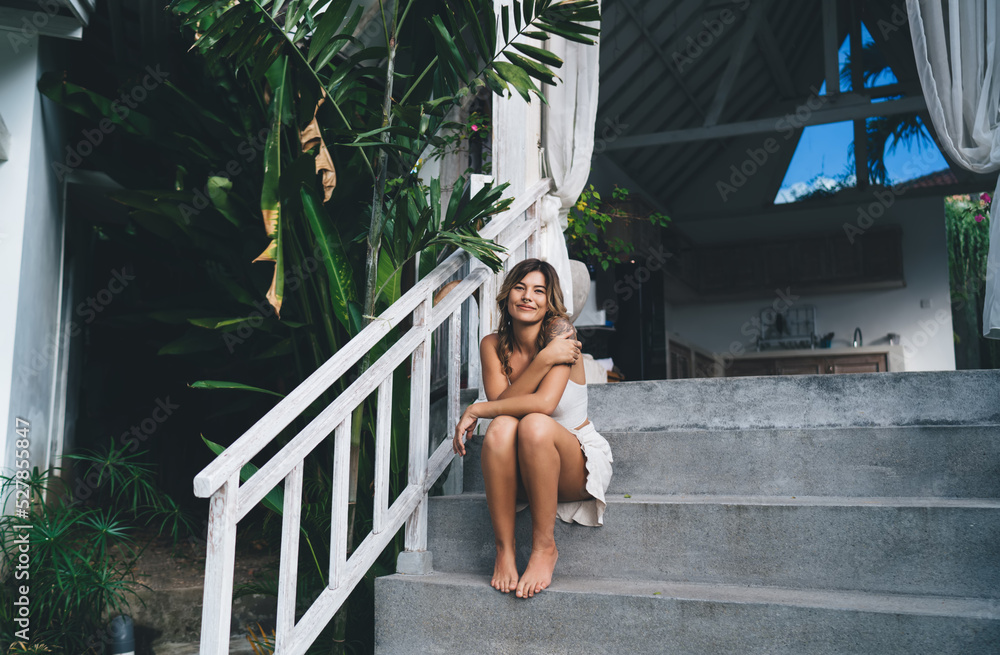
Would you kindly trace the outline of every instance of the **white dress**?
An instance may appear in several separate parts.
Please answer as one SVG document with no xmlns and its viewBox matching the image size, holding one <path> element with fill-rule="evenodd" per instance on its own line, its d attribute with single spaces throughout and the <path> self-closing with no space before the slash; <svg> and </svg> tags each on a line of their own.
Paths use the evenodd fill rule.
<svg viewBox="0 0 1000 655">
<path fill-rule="evenodd" d="M 555 410 L 550 416 L 577 437 L 584 454 L 587 474 L 585 488 L 592 498 L 580 501 L 560 502 L 557 506 L 557 517 L 566 522 L 574 522 L 594 527 L 603 525 L 603 516 L 606 506 L 605 493 L 611 481 L 613 459 L 610 447 L 607 441 L 590 422 L 581 428 L 574 428 L 587 421 L 587 389 L 585 384 L 580 384 L 568 379 L 566 388 Z M 527 503 L 518 503 L 517 511 L 527 508 Z"/>
</svg>

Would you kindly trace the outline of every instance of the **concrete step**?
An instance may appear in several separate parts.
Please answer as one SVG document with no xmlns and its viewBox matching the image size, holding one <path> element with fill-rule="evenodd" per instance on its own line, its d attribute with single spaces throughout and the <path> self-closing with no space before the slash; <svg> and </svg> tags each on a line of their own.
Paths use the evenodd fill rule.
<svg viewBox="0 0 1000 655">
<path fill-rule="evenodd" d="M 719 378 L 614 383 L 589 386 L 589 416 L 599 431 L 617 432 L 675 429 L 747 429 L 819 427 L 1000 424 L 1000 370 L 955 371 Z"/>
<path fill-rule="evenodd" d="M 556 539 L 560 552 L 557 575 L 801 588 L 822 588 L 874 592 L 1000 598 L 1000 500 L 909 498 L 697 496 L 631 496 L 610 496 L 602 529 L 556 522 Z M 492 570 L 495 553 L 492 530 L 484 495 L 467 494 L 432 498 L 429 505 L 428 542 L 435 570 L 484 574 Z M 518 515 L 516 536 L 522 568 L 530 549 L 530 517 L 527 509 Z"/>
<path fill-rule="evenodd" d="M 550 588 L 530 600 L 501 594 L 489 587 L 486 575 L 436 573 L 426 576 L 387 576 L 376 579 L 376 652 L 380 655 L 410 655 L 414 653 L 453 653 L 502 654 L 652 653 L 672 655 L 841 655 L 848 654 L 911 655 L 915 654 L 962 655 L 994 654 L 1000 650 L 1000 603 L 996 601 L 813 590 L 590 579 L 556 578 Z"/>
<path fill-rule="evenodd" d="M 914 496 L 1000 498 L 1000 425 L 928 425 L 901 427 L 858 427 L 739 430 L 671 430 L 620 432 L 601 431 L 610 444 L 615 461 L 610 493 L 795 495 Z M 480 462 L 481 438 L 471 440 L 464 464 L 464 491 L 484 492 Z"/>
</svg>

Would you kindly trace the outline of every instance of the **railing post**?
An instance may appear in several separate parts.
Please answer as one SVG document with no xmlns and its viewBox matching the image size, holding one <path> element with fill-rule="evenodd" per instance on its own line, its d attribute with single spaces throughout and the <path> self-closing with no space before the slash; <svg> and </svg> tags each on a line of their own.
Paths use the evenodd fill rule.
<svg viewBox="0 0 1000 655">
<path fill-rule="evenodd" d="M 540 225 L 540 217 L 541 211 L 540 207 L 541 201 L 540 199 L 534 202 L 526 211 L 526 216 L 527 222 L 533 224 L 534 228 L 525 243 L 525 252 L 526 258 L 538 258 L 538 245 Z"/>
<path fill-rule="evenodd" d="M 423 485 L 426 476 L 429 447 L 430 350 L 431 342 L 428 321 L 433 300 L 429 293 L 427 298 L 418 305 L 413 313 L 412 330 L 422 330 L 423 338 L 412 354 L 410 399 L 411 397 L 408 485 Z M 405 526 L 405 551 L 399 554 L 397 562 L 397 573 L 425 575 L 432 571 L 432 555 L 427 550 L 427 494 L 425 493 L 420 502 L 407 520 Z"/>
<path fill-rule="evenodd" d="M 206 555 L 205 589 L 214 591 L 205 595 L 202 616 L 202 628 L 199 652 L 204 655 L 224 655 L 229 652 L 237 522 L 237 495 L 239 484 L 239 476 L 237 472 L 210 498 L 208 533 Z"/>
<path fill-rule="evenodd" d="M 304 462 L 299 462 L 285 478 L 282 523 L 278 596 L 275 645 L 275 653 L 284 653 L 292 644 L 291 638 L 295 623 L 295 616 L 297 589 L 297 569 L 299 553 L 299 542 Z"/>
</svg>

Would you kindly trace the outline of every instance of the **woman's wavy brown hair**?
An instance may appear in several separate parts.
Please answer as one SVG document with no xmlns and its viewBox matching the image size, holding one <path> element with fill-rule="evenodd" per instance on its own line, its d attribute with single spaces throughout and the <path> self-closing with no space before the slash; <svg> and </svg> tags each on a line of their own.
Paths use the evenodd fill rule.
<svg viewBox="0 0 1000 655">
<path fill-rule="evenodd" d="M 536 341 L 536 348 L 539 352 L 548 342 L 548 328 L 555 319 L 568 317 L 558 276 L 553 266 L 539 259 L 532 258 L 521 261 L 509 271 L 500 288 L 496 299 L 500 315 L 500 320 L 497 335 L 496 351 L 506 376 L 511 375 L 510 357 L 513 351 L 514 341 L 512 326 L 512 319 L 507 308 L 509 295 L 513 287 L 529 273 L 537 271 L 542 273 L 546 281 L 547 311 Z"/>
</svg>

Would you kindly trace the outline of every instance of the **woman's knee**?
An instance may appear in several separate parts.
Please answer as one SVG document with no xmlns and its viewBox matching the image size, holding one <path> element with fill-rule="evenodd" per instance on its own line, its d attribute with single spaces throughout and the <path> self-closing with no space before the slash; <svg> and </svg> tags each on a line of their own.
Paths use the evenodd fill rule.
<svg viewBox="0 0 1000 655">
<path fill-rule="evenodd" d="M 525 416 L 519 421 L 517 432 L 519 449 L 536 447 L 553 443 L 552 426 L 552 419 L 548 415 L 537 413 L 533 413 Z"/>
<path fill-rule="evenodd" d="M 483 452 L 490 451 L 505 451 L 514 449 L 516 445 L 519 419 L 509 416 L 500 416 L 493 419 L 490 424 L 483 439 L 482 446 Z"/>
</svg>

